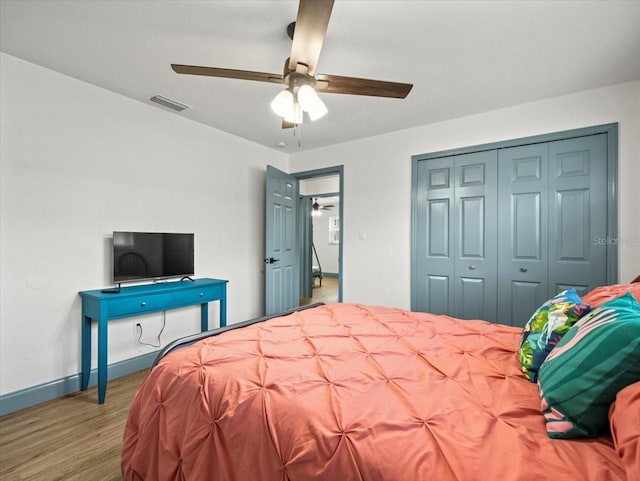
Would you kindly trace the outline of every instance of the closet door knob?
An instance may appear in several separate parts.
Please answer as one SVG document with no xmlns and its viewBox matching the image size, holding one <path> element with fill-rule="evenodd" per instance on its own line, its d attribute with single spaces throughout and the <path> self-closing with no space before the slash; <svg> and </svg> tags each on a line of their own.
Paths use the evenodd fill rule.
<svg viewBox="0 0 640 481">
<path fill-rule="evenodd" d="M 476 270 L 476 266 L 474 265 L 469 265 L 469 270 Z"/>
<path fill-rule="evenodd" d="M 520 270 L 522 272 L 527 272 L 528 269 L 525 267 L 521 267 Z"/>
</svg>

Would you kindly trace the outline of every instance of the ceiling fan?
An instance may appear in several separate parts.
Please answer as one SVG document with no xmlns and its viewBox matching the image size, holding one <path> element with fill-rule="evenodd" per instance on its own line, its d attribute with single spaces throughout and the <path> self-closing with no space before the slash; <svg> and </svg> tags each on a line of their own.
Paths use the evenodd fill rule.
<svg viewBox="0 0 640 481">
<path fill-rule="evenodd" d="M 315 198 L 313 203 L 312 206 L 312 213 L 311 211 L 312 216 L 318 216 L 322 215 L 321 211 L 324 210 L 331 210 L 336 206 L 333 204 L 328 204 L 320 205 L 317 198 Z"/>
<path fill-rule="evenodd" d="M 317 198 L 315 198 L 312 207 L 315 210 L 331 210 L 336 206 L 333 204 L 326 204 L 320 205 Z"/>
<path fill-rule="evenodd" d="M 283 120 L 283 128 L 295 127 L 303 122 L 303 112 L 306 112 L 310 120 L 316 120 L 327 113 L 327 108 L 316 92 L 345 94 L 395 98 L 405 98 L 412 88 L 412 84 L 321 74 L 316 74 L 316 67 L 327 30 L 334 0 L 300 0 L 296 21 L 286 28 L 292 40 L 291 56 L 285 61 L 283 74 L 279 74 L 201 66 L 170 64 L 175 73 L 183 74 L 230 78 L 283 84 L 287 87 L 277 95 L 271 103 L 271 107 Z"/>
</svg>

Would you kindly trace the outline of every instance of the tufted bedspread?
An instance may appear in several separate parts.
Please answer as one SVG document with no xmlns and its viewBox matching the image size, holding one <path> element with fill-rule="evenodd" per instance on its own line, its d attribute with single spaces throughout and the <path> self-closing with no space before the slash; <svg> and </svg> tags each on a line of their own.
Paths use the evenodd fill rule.
<svg viewBox="0 0 640 481">
<path fill-rule="evenodd" d="M 136 393 L 126 424 L 121 468 L 125 481 L 308 481 L 315 480 L 338 481 L 508 481 L 547 480 L 612 481 L 625 479 L 623 467 L 609 436 L 578 440 L 554 440 L 547 438 L 536 385 L 523 378 L 515 354 L 521 329 L 477 321 L 463 321 L 444 316 L 351 304 L 332 304 L 220 334 L 169 354 L 154 368 Z"/>
</svg>

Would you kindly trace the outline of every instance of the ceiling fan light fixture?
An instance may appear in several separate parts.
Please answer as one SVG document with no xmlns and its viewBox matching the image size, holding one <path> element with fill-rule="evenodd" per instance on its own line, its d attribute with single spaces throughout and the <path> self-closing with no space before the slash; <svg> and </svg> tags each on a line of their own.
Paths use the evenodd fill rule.
<svg viewBox="0 0 640 481">
<path fill-rule="evenodd" d="M 293 117 L 295 104 L 294 97 L 292 93 L 289 89 L 285 89 L 277 94 L 270 104 L 272 110 L 279 116 L 284 118 L 289 117 Z"/>
<path fill-rule="evenodd" d="M 307 110 L 307 112 L 311 121 L 313 121 L 317 120 L 322 117 L 328 113 L 328 110 L 325 104 L 319 99 L 317 100 L 320 100 L 318 105 L 314 106 L 314 108 L 312 109 Z"/>
<path fill-rule="evenodd" d="M 302 85 L 297 92 L 297 99 L 302 109 L 307 112 L 311 121 L 314 121 L 327 114 L 328 110 L 326 106 L 319 97 L 316 91 L 309 85 Z"/>
<path fill-rule="evenodd" d="M 298 125 L 303 123 L 303 110 L 297 102 L 294 102 L 291 110 L 286 113 L 282 118 L 287 122 Z"/>
</svg>

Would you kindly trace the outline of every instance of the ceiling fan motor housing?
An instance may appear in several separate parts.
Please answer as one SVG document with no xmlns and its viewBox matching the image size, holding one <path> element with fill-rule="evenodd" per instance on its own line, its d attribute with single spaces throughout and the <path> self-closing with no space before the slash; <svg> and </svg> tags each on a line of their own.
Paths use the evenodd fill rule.
<svg viewBox="0 0 640 481">
<path fill-rule="evenodd" d="M 311 76 L 305 73 L 301 73 L 296 71 L 286 73 L 283 82 L 286 85 L 294 92 L 304 85 L 308 85 L 315 89 L 316 84 L 316 80 Z"/>
</svg>

